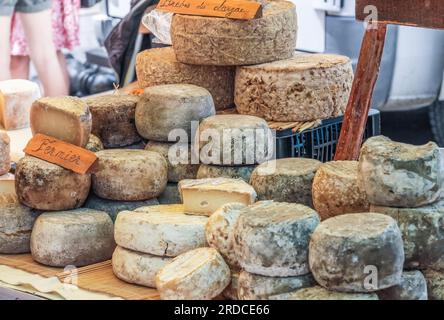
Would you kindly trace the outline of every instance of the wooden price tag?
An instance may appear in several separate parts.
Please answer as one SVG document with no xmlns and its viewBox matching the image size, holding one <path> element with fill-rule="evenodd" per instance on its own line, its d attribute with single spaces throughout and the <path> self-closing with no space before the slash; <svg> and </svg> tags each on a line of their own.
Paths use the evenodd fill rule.
<svg viewBox="0 0 444 320">
<path fill-rule="evenodd" d="M 253 1 L 235 0 L 160 0 L 156 8 L 161 11 L 190 15 L 210 16 L 237 19 L 248 20 L 262 17 L 261 4 Z"/>
<path fill-rule="evenodd" d="M 85 174 L 97 160 L 97 156 L 94 153 L 82 148 L 43 134 L 36 134 L 28 143 L 24 150 L 24 153 L 55 164 L 80 174 Z"/>
</svg>

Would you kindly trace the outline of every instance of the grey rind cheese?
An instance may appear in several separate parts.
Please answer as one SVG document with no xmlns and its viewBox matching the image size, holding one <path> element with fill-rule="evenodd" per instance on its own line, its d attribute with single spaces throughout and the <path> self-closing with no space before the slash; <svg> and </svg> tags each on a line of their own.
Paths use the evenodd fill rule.
<svg viewBox="0 0 444 320">
<path fill-rule="evenodd" d="M 210 92 L 213 98 L 216 110 L 221 110 L 233 107 L 234 89 L 234 77 L 235 71 L 234 67 L 193 65 L 178 62 L 171 46 L 164 48 L 154 48 L 143 51 L 137 55 L 136 62 L 136 70 L 139 87 L 144 88 L 158 85 L 169 84 L 191 84 L 205 88 Z"/>
<path fill-rule="evenodd" d="M 197 175 L 197 179 L 208 178 L 213 178 L 224 177 L 228 178 L 241 179 L 248 183 L 249 183 L 251 175 L 256 166 L 252 165 L 242 166 L 222 166 L 208 165 L 202 164 L 199 168 Z"/>
<path fill-rule="evenodd" d="M 113 224 L 109 216 L 105 212 L 88 209 L 77 209 L 77 210 L 54 212 L 41 214 L 37 219 L 34 225 L 31 236 L 31 252 L 34 260 L 45 265 L 57 267 L 64 267 L 68 265 L 73 265 L 77 267 L 93 264 L 110 259 L 115 247 L 115 243 L 113 237 Z"/>
<path fill-rule="evenodd" d="M 309 273 L 308 256 L 308 247 L 311 235 L 321 220 L 315 211 L 304 205 L 269 201 L 261 201 L 242 209 L 234 230 L 234 242 L 235 253 L 242 268 L 248 272 L 271 277 L 282 277 L 303 275 Z"/>
<path fill-rule="evenodd" d="M 229 267 L 224 261 L 221 255 L 213 248 L 199 248 L 187 252 L 179 256 L 174 259 L 157 273 L 156 280 L 156 286 L 162 300 L 208 300 L 214 298 L 223 292 L 223 291 L 230 283 L 231 279 Z"/>
<path fill-rule="evenodd" d="M 204 88 L 188 84 L 172 84 L 170 85 L 162 85 L 151 87 L 145 89 L 136 108 L 135 123 L 139 134 L 145 138 L 151 140 L 168 142 L 173 141 L 183 133 L 179 131 L 184 131 L 187 135 L 188 141 L 180 141 L 187 144 L 191 137 L 192 122 L 198 122 L 205 118 L 215 114 L 215 106 L 210 92 Z"/>
<path fill-rule="evenodd" d="M 442 168 L 440 151 L 437 145 L 432 142 L 422 146 L 415 146 L 391 141 L 391 139 L 381 136 L 368 139 L 363 146 L 361 150 L 358 173 L 358 182 L 367 195 L 369 202 L 376 205 L 398 207 L 417 207 L 429 204 L 435 202 L 439 197 L 441 193 L 442 177 Z"/>
<path fill-rule="evenodd" d="M 119 246 L 117 246 L 112 256 L 112 263 L 113 273 L 120 279 L 126 282 L 154 288 L 156 287 L 155 278 L 157 272 L 173 259 L 171 258 L 152 255 L 129 250 Z"/>
<path fill-rule="evenodd" d="M 316 172 L 322 163 L 314 159 L 296 158 L 284 158 L 286 159 L 271 160 L 258 166 L 253 172 L 250 179 L 250 183 L 257 192 L 259 200 L 271 200 L 294 203 L 298 203 L 313 207 L 312 196 L 312 186 L 314 177 Z"/>
<path fill-rule="evenodd" d="M 87 144 L 84 148 L 92 152 L 97 152 L 103 150 L 104 148 L 103 144 L 100 139 L 96 136 L 92 134 L 91 133 Z"/>
<path fill-rule="evenodd" d="M 423 274 L 419 271 L 407 271 L 402 273 L 401 283 L 397 285 L 378 292 L 379 299 L 384 300 L 428 300 L 427 287 L 426 279 Z"/>
<path fill-rule="evenodd" d="M 180 194 L 177 183 L 168 183 L 163 193 L 157 197 L 160 204 L 178 204 L 183 203 L 181 199 Z"/>
<path fill-rule="evenodd" d="M 330 290 L 345 292 L 372 292 L 400 284 L 404 260 L 404 253 L 401 233 L 395 220 L 388 216 L 376 213 L 356 213 L 337 216 L 323 221 L 315 230 L 310 241 L 309 254 L 310 269 L 317 282 L 322 286 Z"/>
<path fill-rule="evenodd" d="M 430 269 L 429 269 L 424 272 L 424 274 L 427 284 L 428 299 L 431 300 L 444 300 L 444 272 Z"/>
<path fill-rule="evenodd" d="M 119 94 L 110 94 L 91 98 L 85 100 L 88 105 L 92 115 L 92 133 L 99 137 L 106 148 L 121 147 L 133 144 L 142 140 L 137 131 L 135 125 L 135 110 L 139 97 L 133 95 Z"/>
<path fill-rule="evenodd" d="M 98 159 L 97 168 L 92 177 L 92 188 L 95 194 L 99 197 L 111 200 L 132 201 L 148 200 L 156 197 L 164 191 L 167 181 L 167 164 L 165 159 L 158 153 L 144 150 L 108 149 L 96 153 Z"/>
<path fill-rule="evenodd" d="M 238 293 L 239 283 L 238 279 L 239 279 L 240 272 L 231 270 L 231 281 L 230 283 L 225 289 L 222 293 L 223 297 L 224 297 L 231 300 L 239 300 Z"/>
<path fill-rule="evenodd" d="M 327 219 L 334 216 L 347 213 L 368 212 L 370 206 L 365 192 L 359 188 L 357 179 L 358 165 L 358 161 L 332 161 L 321 165 L 317 171 L 314 178 L 312 187 L 313 201 L 314 208 L 318 212 L 322 219 Z"/>
<path fill-rule="evenodd" d="M 42 210 L 67 210 L 81 207 L 87 198 L 91 184 L 91 174 L 78 174 L 59 166 L 31 156 L 24 156 L 17 164 L 15 176 L 15 187 L 17 196 L 20 202 L 29 207 Z"/>
<path fill-rule="evenodd" d="M 192 162 L 191 149 L 189 144 L 177 143 L 171 143 L 151 141 L 146 144 L 145 150 L 156 152 L 160 154 L 167 160 L 168 166 L 168 182 L 178 182 L 184 179 L 195 179 L 199 168 L 199 164 L 193 164 Z"/>
<path fill-rule="evenodd" d="M 246 114 L 258 116 L 270 121 L 296 121 L 303 122 L 340 116 L 344 113 L 348 100 L 353 79 L 353 71 L 350 59 L 344 56 L 328 54 L 296 54 L 291 58 L 258 65 L 238 67 L 236 72 L 235 91 L 235 102 L 237 111 L 241 114 Z"/>
<path fill-rule="evenodd" d="M 246 271 L 241 271 L 239 275 L 238 284 L 238 292 L 239 300 L 268 300 L 271 296 L 288 293 L 296 290 L 315 285 L 315 282 L 311 274 L 289 277 L 270 277 L 253 274 Z"/>
<path fill-rule="evenodd" d="M 415 208 L 402 208 L 386 207 L 371 205 L 371 211 L 388 215 L 396 220 L 401 231 L 404 244 L 405 260 L 404 267 L 407 269 L 426 269 L 430 268 L 440 270 L 444 270 L 444 201 L 440 200 L 439 202 L 421 207 Z"/>
<path fill-rule="evenodd" d="M 297 28 L 297 17 L 294 3 L 284 1 L 268 2 L 263 8 L 263 17 L 249 20 L 239 20 L 199 16 L 177 15 L 173 17 L 171 28 L 171 36 L 174 50 L 178 61 L 188 64 L 205 65 L 248 65 L 290 58 L 296 48 Z"/>
<path fill-rule="evenodd" d="M 348 293 L 333 291 L 331 291 L 319 286 L 315 286 L 313 287 L 305 288 L 295 291 L 291 293 L 283 294 L 270 297 L 270 300 L 379 300 L 377 294 L 373 293 Z"/>
</svg>

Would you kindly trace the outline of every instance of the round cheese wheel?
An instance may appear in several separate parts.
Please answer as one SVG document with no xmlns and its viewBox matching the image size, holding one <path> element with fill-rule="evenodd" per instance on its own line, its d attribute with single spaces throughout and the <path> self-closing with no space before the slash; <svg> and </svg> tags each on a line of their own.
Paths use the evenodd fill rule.
<svg viewBox="0 0 444 320">
<path fill-rule="evenodd" d="M 291 293 L 283 294 L 270 297 L 270 300 L 379 300 L 377 294 L 373 293 L 348 293 L 333 291 L 331 291 L 319 286 L 313 286 L 315 287 L 304 288 Z"/>
<path fill-rule="evenodd" d="M 84 148 L 92 152 L 95 152 L 103 150 L 104 148 L 102 141 L 96 136 L 94 134 L 90 134 L 90 136 L 87 144 Z"/>
<path fill-rule="evenodd" d="M 10 144 L 10 139 L 6 131 L 2 130 L 0 130 L 0 175 L 4 175 L 8 173 L 11 168 Z"/>
<path fill-rule="evenodd" d="M 406 271 L 402 273 L 401 283 L 392 287 L 377 292 L 378 296 L 380 300 L 428 300 L 427 285 L 426 279 L 423 274 L 419 271 Z"/>
<path fill-rule="evenodd" d="M 199 168 L 197 175 L 197 179 L 210 178 L 216 178 L 223 177 L 237 179 L 241 179 L 248 183 L 250 180 L 251 175 L 256 166 L 252 165 L 246 166 L 222 166 L 208 165 L 202 164 Z"/>
</svg>

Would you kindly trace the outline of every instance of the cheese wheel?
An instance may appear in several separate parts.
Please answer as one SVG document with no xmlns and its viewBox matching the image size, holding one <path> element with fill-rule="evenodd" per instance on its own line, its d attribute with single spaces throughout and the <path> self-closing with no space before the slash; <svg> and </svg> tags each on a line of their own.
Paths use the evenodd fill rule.
<svg viewBox="0 0 444 320">
<path fill-rule="evenodd" d="M 424 272 L 424 274 L 427 284 L 428 299 L 431 300 L 444 300 L 444 272 L 431 269 L 429 269 Z"/>
<path fill-rule="evenodd" d="M 372 292 L 400 284 L 404 260 L 404 254 L 402 236 L 395 220 L 388 216 L 376 213 L 356 213 L 337 216 L 323 221 L 315 230 L 310 241 L 309 254 L 310 269 L 318 283 L 326 289 L 344 292 Z"/>
<path fill-rule="evenodd" d="M 220 295 L 229 284 L 231 279 L 229 267 L 224 261 L 221 255 L 213 248 L 200 248 L 186 252 L 174 259 L 157 273 L 156 280 L 156 286 L 162 300 L 208 300 Z"/>
<path fill-rule="evenodd" d="M 108 94 L 86 99 L 85 101 L 88 105 L 92 116 L 92 133 L 98 136 L 101 140 L 106 148 L 121 147 L 133 144 L 142 140 L 137 131 L 135 125 L 135 110 L 139 97 L 133 95 L 119 94 Z"/>
<path fill-rule="evenodd" d="M 181 204 L 182 202 L 180 194 L 177 183 L 168 183 L 164 191 L 160 196 L 159 194 L 158 200 L 160 204 Z"/>
<path fill-rule="evenodd" d="M 92 176 L 92 187 L 95 194 L 102 198 L 111 200 L 132 201 L 148 200 L 156 197 L 162 193 L 165 188 L 167 181 L 167 164 L 165 159 L 157 153 L 143 150 L 133 150 L 115 149 L 113 150 L 105 150 L 97 152 L 98 162 L 97 169 Z"/>
<path fill-rule="evenodd" d="M 231 270 L 231 281 L 230 283 L 221 294 L 227 299 L 234 300 L 239 300 L 238 294 L 239 284 L 239 277 L 240 273 L 236 271 Z"/>
<path fill-rule="evenodd" d="M 207 221 L 206 217 L 188 215 L 184 213 L 183 205 L 160 205 L 140 208 L 133 212 L 129 211 L 120 212 L 117 217 L 115 224 L 115 238 L 118 245 L 135 251 L 161 256 L 165 256 L 174 257 L 193 249 L 207 246 L 205 238 L 205 225 Z"/>
<path fill-rule="evenodd" d="M 224 177 L 228 178 L 241 179 L 249 183 L 251 175 L 256 166 L 252 165 L 248 166 L 237 166 L 233 167 L 229 166 L 222 166 L 208 165 L 202 164 L 199 168 L 197 175 L 197 179 L 210 178 L 215 178 Z"/>
<path fill-rule="evenodd" d="M 145 89 L 136 108 L 135 123 L 139 134 L 145 138 L 151 140 L 168 142 L 169 141 L 176 141 L 177 136 L 186 134 L 187 141 L 180 141 L 186 144 L 191 137 L 192 122 L 196 122 L 196 126 L 200 120 L 215 114 L 215 108 L 213 100 L 209 91 L 201 87 L 188 84 L 173 84 L 169 85 L 162 85 L 151 87 Z"/>
<path fill-rule="evenodd" d="M 115 245 L 113 238 L 113 224 L 108 215 L 104 212 L 88 209 L 77 209 L 77 210 L 46 213 L 41 214 L 37 219 L 34 225 L 31 236 L 31 252 L 34 260 L 45 265 L 57 267 L 64 267 L 68 265 L 72 265 L 79 267 L 107 260 L 111 258 Z"/>
<path fill-rule="evenodd" d="M 332 161 L 321 165 L 315 174 L 312 187 L 313 203 L 315 209 L 319 214 L 323 220 L 334 216 L 348 213 L 363 212 L 369 212 L 369 205 L 365 192 L 359 188 L 357 179 L 358 165 L 358 161 Z"/>
<path fill-rule="evenodd" d="M 205 88 L 211 93 L 217 111 L 233 107 L 234 87 L 234 75 L 235 71 L 233 67 L 219 66 L 208 66 L 184 64 L 177 61 L 174 51 L 171 47 L 165 47 L 163 48 L 154 48 L 143 51 L 137 55 L 136 62 L 136 70 L 139 87 L 144 88 L 158 85 L 169 84 L 191 84 Z"/>
<path fill-rule="evenodd" d="M 282 121 L 286 122 L 293 121 L 303 122 L 340 116 L 344 113 L 348 100 L 353 80 L 353 72 L 350 59 L 344 56 L 325 54 L 297 54 L 288 59 L 258 65 L 239 67 L 236 72 L 235 91 L 235 102 L 237 111 L 241 114 L 255 115 L 270 121 Z"/>
<path fill-rule="evenodd" d="M 347 293 L 334 291 L 330 291 L 322 287 L 318 286 L 313 287 L 305 288 L 289 293 L 274 296 L 270 297 L 270 300 L 379 300 L 377 294 L 373 293 Z"/>
<path fill-rule="evenodd" d="M 17 79 L 0 81 L 0 124 L 7 130 L 14 130 L 29 127 L 31 104 L 41 96 L 39 86 L 35 83 L 27 80 Z"/>
<path fill-rule="evenodd" d="M 286 1 L 274 1 L 266 4 L 263 8 L 263 17 L 249 20 L 239 20 L 199 16 L 179 15 L 174 15 L 171 27 L 171 36 L 174 50 L 178 61 L 188 64 L 205 65 L 243 65 L 256 64 L 290 58 L 295 50 L 297 35 L 297 17 L 294 3 Z"/>
<path fill-rule="evenodd" d="M 45 97 L 35 101 L 32 105 L 30 115 L 31 128 L 33 135 L 39 133 L 47 135 L 84 148 L 88 142 L 91 131 L 92 123 L 92 119 L 90 111 L 87 104 L 78 97 Z"/>
<path fill-rule="evenodd" d="M 119 246 L 117 246 L 112 256 L 112 263 L 113 273 L 120 279 L 126 282 L 154 288 L 156 287 L 155 281 L 155 277 L 158 271 L 161 269 L 172 260 L 172 258 L 156 256 L 152 255 L 129 250 Z"/>
<path fill-rule="evenodd" d="M 97 152 L 103 150 L 104 148 L 103 144 L 99 138 L 93 134 L 90 134 L 90 136 L 87 144 L 84 148 L 92 152 Z"/>
<path fill-rule="evenodd" d="M 283 202 L 298 203 L 313 207 L 312 196 L 312 185 L 315 174 L 321 165 L 321 162 L 313 159 L 297 158 L 284 158 L 286 159 L 271 160 L 260 165 L 253 171 L 250 179 L 250 183 L 254 188 L 258 195 L 258 200 L 273 200 Z"/>
<path fill-rule="evenodd" d="M 234 243 L 235 253 L 242 268 L 247 271 L 256 274 L 273 277 L 282 277 L 303 275 L 309 273 L 308 258 L 308 247 L 311 235 L 320 221 L 318 214 L 313 210 L 303 205 L 269 201 L 262 201 L 241 210 L 234 231 Z"/>
<path fill-rule="evenodd" d="M 24 156 L 17 164 L 15 178 L 15 188 L 19 201 L 26 206 L 37 209 L 50 211 L 55 210 L 67 210 L 81 207 L 87 198 L 91 184 L 91 174 L 79 174 L 63 168 L 59 166 L 31 156 Z"/>
<path fill-rule="evenodd" d="M 376 205 L 398 207 L 417 207 L 433 203 L 440 197 L 443 179 L 441 157 L 438 146 L 432 142 L 422 146 L 416 146 L 395 142 L 383 136 L 377 136 L 369 139 L 365 142 L 361 150 L 358 171 L 358 182 L 361 188 L 366 192 L 369 202 Z"/>
<path fill-rule="evenodd" d="M 4 175 L 8 173 L 11 168 L 10 144 L 10 139 L 6 131 L 2 130 L 0 130 L 0 175 Z"/>
<path fill-rule="evenodd" d="M 401 283 L 397 285 L 378 292 L 377 293 L 380 300 L 428 300 L 427 287 L 427 283 L 423 274 L 419 271 L 407 271 L 402 273 Z"/>
</svg>

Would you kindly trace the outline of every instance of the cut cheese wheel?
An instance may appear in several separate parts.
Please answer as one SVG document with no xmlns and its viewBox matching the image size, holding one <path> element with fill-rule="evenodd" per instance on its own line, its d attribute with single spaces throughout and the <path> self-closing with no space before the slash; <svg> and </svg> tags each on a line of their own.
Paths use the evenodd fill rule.
<svg viewBox="0 0 444 320">
<path fill-rule="evenodd" d="M 43 210 L 67 210 L 81 207 L 88 196 L 91 184 L 91 174 L 78 174 L 59 166 L 31 156 L 26 156 L 17 163 L 15 178 L 15 188 L 19 201 L 23 204 L 32 208 Z"/>
<path fill-rule="evenodd" d="M 432 142 L 422 146 L 416 146 L 395 142 L 383 136 L 377 136 L 369 139 L 365 142 L 361 150 L 358 171 L 358 182 L 361 188 L 366 192 L 369 202 L 376 205 L 396 207 L 417 207 L 433 203 L 440 197 L 443 179 L 441 157 L 438 146 Z"/>
<path fill-rule="evenodd" d="M 329 290 L 345 292 L 372 292 L 400 284 L 404 260 L 404 254 L 402 236 L 395 220 L 388 216 L 376 213 L 356 213 L 337 216 L 323 221 L 315 230 L 310 241 L 309 254 L 310 269 L 318 283 Z"/>
<path fill-rule="evenodd" d="M 313 207 L 312 198 L 312 186 L 314 177 L 316 172 L 322 163 L 314 159 L 296 158 L 286 158 L 284 159 L 272 160 L 259 165 L 253 172 L 251 176 L 250 183 L 257 192 L 259 200 L 271 200 L 294 203 L 298 203 Z"/>
<path fill-rule="evenodd" d="M 217 178 L 221 177 L 238 179 L 242 179 L 248 183 L 250 181 L 250 177 L 252 173 L 256 166 L 252 165 L 248 166 L 234 166 L 236 167 L 228 166 L 222 166 L 208 165 L 202 164 L 199 168 L 197 175 L 197 179 L 210 178 Z"/>
<path fill-rule="evenodd" d="M 155 48 L 143 51 L 137 55 L 136 66 L 137 77 L 139 86 L 143 88 L 159 85 L 168 84 L 191 84 L 205 88 L 210 92 L 213 98 L 216 110 L 221 110 L 231 108 L 233 104 L 234 86 L 234 75 L 235 71 L 233 67 L 217 66 L 208 66 L 184 64 L 177 61 L 174 51 L 170 46 L 163 48 Z"/>
<path fill-rule="evenodd" d="M 168 166 L 168 182 L 178 182 L 184 179 L 195 179 L 199 168 L 199 164 L 192 164 L 191 149 L 189 144 L 177 143 L 172 143 L 149 141 L 146 146 L 145 150 L 156 152 L 160 154 L 167 160 Z"/>
<path fill-rule="evenodd" d="M 32 103 L 41 97 L 39 86 L 35 83 L 27 80 L 17 79 L 0 81 L 0 124 L 7 130 L 14 130 L 29 127 L 30 111 Z"/>
<path fill-rule="evenodd" d="M 282 277 L 303 275 L 309 273 L 308 258 L 308 245 L 312 234 L 320 220 L 318 215 L 315 211 L 304 205 L 269 201 L 262 201 L 241 210 L 241 212 L 234 229 L 234 248 L 239 263 L 243 269 L 251 273 L 273 277 Z"/>
<path fill-rule="evenodd" d="M 369 204 L 365 192 L 359 188 L 357 179 L 358 167 L 358 162 L 354 161 L 333 161 L 321 165 L 315 175 L 312 186 L 313 202 L 314 207 L 321 217 L 321 219 L 327 219 L 334 216 L 348 213 L 365 212 L 369 211 Z"/>
<path fill-rule="evenodd" d="M 35 101 L 32 106 L 30 114 L 31 124 L 31 128 L 33 135 L 40 133 L 65 141 L 69 143 L 83 147 L 88 143 L 92 125 L 92 119 L 90 111 L 87 104 L 79 98 L 75 97 L 46 97 Z"/>
<path fill-rule="evenodd" d="M 427 285 L 428 299 L 431 300 L 444 300 L 444 272 L 431 269 L 429 269 L 424 272 L 424 275 L 426 279 Z"/>
<path fill-rule="evenodd" d="M 291 293 L 283 294 L 270 297 L 270 300 L 379 300 L 377 294 L 373 293 L 348 293 L 333 291 L 331 291 L 319 286 L 313 286 L 315 287 L 304 288 Z"/>
<path fill-rule="evenodd" d="M 90 136 L 87 144 L 84 148 L 92 152 L 97 152 L 103 150 L 104 148 L 103 144 L 99 138 L 93 134 L 90 134 Z"/>
<path fill-rule="evenodd" d="M 155 281 L 155 277 L 158 271 L 164 267 L 168 263 L 172 260 L 172 258 L 156 256 L 152 255 L 133 251 L 117 246 L 113 254 L 112 261 L 113 273 L 120 279 L 126 282 L 140 285 L 155 288 L 156 286 Z"/>
<path fill-rule="evenodd" d="M 170 85 L 162 85 L 146 88 L 140 99 L 136 109 L 135 124 L 140 135 L 147 139 L 151 140 L 168 142 L 169 141 L 176 141 L 177 136 L 186 135 L 187 141 L 180 141 L 186 144 L 191 137 L 192 122 L 198 122 L 203 119 L 215 114 L 215 108 L 213 100 L 209 91 L 201 87 L 187 84 L 172 84 Z"/>
<path fill-rule="evenodd" d="M 111 200 L 132 201 L 145 200 L 154 198 L 161 194 L 165 188 L 167 181 L 167 164 L 165 159 L 157 153 L 143 150 L 133 150 L 115 149 L 113 150 L 105 150 L 97 152 L 98 160 L 97 170 L 92 174 L 92 185 L 94 193 L 100 197 Z"/>
<path fill-rule="evenodd" d="M 133 212 L 129 211 L 120 212 L 117 217 L 115 224 L 115 238 L 118 245 L 128 249 L 160 256 L 165 256 L 174 257 L 193 249 L 207 246 L 205 238 L 205 225 L 207 221 L 206 217 L 188 215 L 184 213 L 182 205 L 160 205 L 158 206 L 150 206 L 137 209 Z"/>
<path fill-rule="evenodd" d="M 268 300 L 271 296 L 290 292 L 296 290 L 314 285 L 315 282 L 311 274 L 289 277 L 270 277 L 253 274 L 246 271 L 241 271 L 239 275 L 238 284 L 238 295 L 240 300 Z"/>
<path fill-rule="evenodd" d="M 427 283 L 425 278 L 423 274 L 419 271 L 407 271 L 402 273 L 401 283 L 395 286 L 377 292 L 380 300 L 428 300 L 427 287 Z"/>
<path fill-rule="evenodd" d="M 135 125 L 135 110 L 139 98 L 133 95 L 117 94 L 109 94 L 87 99 L 85 100 L 89 107 L 92 117 L 92 133 L 98 136 L 102 141 L 106 148 L 119 147 L 127 146 L 140 141 L 142 139 L 137 132 Z"/>
<path fill-rule="evenodd" d="M 245 205 L 249 205 L 255 202 L 256 198 L 256 193 L 253 188 L 243 180 L 224 178 L 210 178 L 206 179 L 184 180 L 180 181 L 178 186 L 184 206 L 185 211 L 190 213 L 210 216 L 223 205 L 227 203 L 237 202 Z"/>
<path fill-rule="evenodd" d="M 17 199 L 17 196 L 15 190 L 15 177 L 12 173 L 7 173 L 7 174 L 0 176 L 0 204 L 15 203 L 16 203 Z"/>
<path fill-rule="evenodd" d="M 109 216 L 104 212 L 88 209 L 77 209 L 77 210 L 46 213 L 41 214 L 36 221 L 31 236 L 31 252 L 34 260 L 45 265 L 60 267 L 71 265 L 78 267 L 104 261 L 110 259 L 115 248 L 115 244 L 113 238 L 113 224 Z"/>
<path fill-rule="evenodd" d="M 158 200 L 160 204 L 181 204 L 182 202 L 180 194 L 177 183 L 168 183 L 164 191 L 160 196 L 159 194 Z"/>
<path fill-rule="evenodd" d="M 11 168 L 10 144 L 10 139 L 6 131 L 2 130 L 0 130 L 0 175 L 4 175 L 8 173 Z"/>
<path fill-rule="evenodd" d="M 235 102 L 237 111 L 241 114 L 247 114 L 262 117 L 270 121 L 282 121 L 286 122 L 293 121 L 303 122 L 340 116 L 344 113 L 348 100 L 353 80 L 353 73 L 351 61 L 348 57 L 338 55 L 322 54 L 297 54 L 288 59 L 258 65 L 239 67 L 236 72 L 235 91 Z"/>
<path fill-rule="evenodd" d="M 239 277 L 240 273 L 236 271 L 231 270 L 231 281 L 230 283 L 225 289 L 222 293 L 223 297 L 233 300 L 239 300 L 238 294 L 239 284 Z"/>
<path fill-rule="evenodd" d="M 161 300 L 209 300 L 221 294 L 231 281 L 230 270 L 220 254 L 213 248 L 200 248 L 187 252 L 179 256 L 174 259 L 157 273 L 156 280 L 156 286 L 160 294 Z"/>
<path fill-rule="evenodd" d="M 248 65 L 284 59 L 291 57 L 296 47 L 297 29 L 297 17 L 294 3 L 285 1 L 277 1 L 269 3 L 263 7 L 263 17 L 249 20 L 236 20 L 225 18 L 183 15 L 174 15 L 171 28 L 171 36 L 174 50 L 178 61 L 189 64 L 204 65 Z"/>
</svg>

